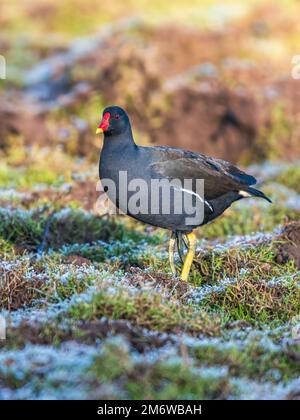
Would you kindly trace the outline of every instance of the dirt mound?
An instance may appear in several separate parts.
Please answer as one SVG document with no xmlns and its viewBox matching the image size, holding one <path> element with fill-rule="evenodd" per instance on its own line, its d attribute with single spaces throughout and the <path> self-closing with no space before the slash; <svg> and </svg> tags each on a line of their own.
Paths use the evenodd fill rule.
<svg viewBox="0 0 300 420">
<path fill-rule="evenodd" d="M 300 269 L 300 221 L 295 221 L 290 223 L 285 227 L 280 235 L 276 239 L 276 246 L 277 252 L 276 261 L 281 264 L 281 263 L 285 263 L 290 260 L 294 260 L 297 267 Z"/>
<path fill-rule="evenodd" d="M 25 144 L 59 145 L 68 153 L 98 159 L 94 131 L 100 107 L 110 104 L 119 104 L 129 112 L 139 142 L 182 147 L 233 161 L 253 162 L 273 157 L 277 158 L 294 159 L 300 156 L 300 106 L 298 82 L 290 77 L 282 78 L 283 73 L 272 62 L 245 59 L 246 51 L 251 56 L 253 38 L 261 36 L 259 22 L 251 21 L 246 33 L 240 36 L 240 25 L 233 25 L 225 30 L 204 31 L 176 26 L 151 27 L 141 24 L 105 32 L 100 36 L 90 39 L 82 39 L 74 43 L 62 53 L 54 54 L 37 65 L 27 74 L 26 89 L 18 94 L 18 99 L 13 104 L 8 97 L 2 97 L 0 109 L 0 144 L 6 142 L 10 134 L 22 134 Z M 54 116 L 52 110 L 58 111 Z"/>
<path fill-rule="evenodd" d="M 46 145 L 49 139 L 49 133 L 47 129 L 46 118 L 46 114 L 37 113 L 34 107 L 30 106 L 23 96 L 19 94 L 0 95 L 0 148 L 5 148 L 9 143 L 9 136 L 19 135 L 23 137 L 26 144 L 30 144 L 34 143 L 42 145 Z"/>
<path fill-rule="evenodd" d="M 172 110 L 168 112 L 161 127 L 154 134 L 154 141 L 163 144 L 181 147 L 235 161 L 240 160 L 243 155 L 250 153 L 255 156 L 259 155 L 259 150 L 256 145 L 256 141 L 263 118 L 263 113 L 259 104 L 249 92 L 241 93 L 228 90 L 217 83 L 207 84 L 194 87 L 184 87 L 174 93 L 171 98 Z"/>
</svg>

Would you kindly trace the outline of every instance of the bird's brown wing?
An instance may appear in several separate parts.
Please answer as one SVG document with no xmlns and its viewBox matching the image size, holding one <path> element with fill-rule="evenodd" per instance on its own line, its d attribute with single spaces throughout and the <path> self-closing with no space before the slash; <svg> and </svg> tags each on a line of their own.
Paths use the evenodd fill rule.
<svg viewBox="0 0 300 420">
<path fill-rule="evenodd" d="M 256 183 L 256 179 L 242 171 L 231 163 L 218 159 L 211 158 L 201 154 L 185 151 L 181 149 L 157 147 L 159 148 L 152 148 L 157 150 L 155 162 L 150 165 L 153 176 L 171 179 L 178 179 L 182 182 L 186 179 L 204 179 L 205 199 L 210 200 L 221 196 L 232 191 L 247 190 L 248 186 Z"/>
</svg>

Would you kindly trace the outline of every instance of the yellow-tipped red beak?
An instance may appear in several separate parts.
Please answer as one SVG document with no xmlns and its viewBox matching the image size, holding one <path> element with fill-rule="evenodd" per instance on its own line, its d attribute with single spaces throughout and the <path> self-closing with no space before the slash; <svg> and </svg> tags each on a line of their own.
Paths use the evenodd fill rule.
<svg viewBox="0 0 300 420">
<path fill-rule="evenodd" d="M 102 133 L 103 133 L 103 129 L 98 127 L 96 131 L 96 135 Z"/>
</svg>

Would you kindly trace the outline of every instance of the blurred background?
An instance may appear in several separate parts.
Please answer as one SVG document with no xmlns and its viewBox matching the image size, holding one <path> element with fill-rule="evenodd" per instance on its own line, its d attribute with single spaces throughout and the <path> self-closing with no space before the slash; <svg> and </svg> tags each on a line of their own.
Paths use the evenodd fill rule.
<svg viewBox="0 0 300 420">
<path fill-rule="evenodd" d="M 283 164 L 289 169 L 289 163 L 300 158 L 300 101 L 297 59 L 299 51 L 299 29 L 298 20 L 300 5 L 298 1 L 244 1 L 232 0 L 225 3 L 217 0 L 165 1 L 131 0 L 107 2 L 92 0 L 31 0 L 21 1 L 14 0 L 1 3 L 0 22 L 0 53 L 6 64 L 6 78 L 0 81 L 0 188 L 37 189 L 41 184 L 53 187 L 70 186 L 76 181 L 79 187 L 68 200 L 78 201 L 89 210 L 96 199 L 97 164 L 102 141 L 94 135 L 105 105 L 117 104 L 125 108 L 132 117 L 136 140 L 140 144 L 160 144 L 177 146 L 233 161 L 245 166 L 255 163 L 269 162 L 264 168 L 264 174 Z M 282 177 L 287 186 L 298 187 L 300 176 L 295 168 Z"/>
<path fill-rule="evenodd" d="M 117 104 L 126 108 L 132 118 L 138 143 L 166 144 L 183 147 L 246 164 L 267 159 L 288 160 L 300 158 L 299 125 L 299 81 L 292 78 L 292 58 L 299 53 L 299 22 L 300 4 L 296 1 L 220 1 L 216 0 L 182 1 L 115 0 L 111 1 L 81 0 L 13 0 L 9 2 L 1 2 L 0 21 L 0 53 L 6 60 L 6 80 L 0 80 L 0 142 L 1 158 L 7 158 L 11 165 L 26 163 L 28 150 L 48 147 L 53 153 L 58 149 L 67 155 L 97 161 L 100 144 L 94 133 L 104 105 Z"/>
</svg>

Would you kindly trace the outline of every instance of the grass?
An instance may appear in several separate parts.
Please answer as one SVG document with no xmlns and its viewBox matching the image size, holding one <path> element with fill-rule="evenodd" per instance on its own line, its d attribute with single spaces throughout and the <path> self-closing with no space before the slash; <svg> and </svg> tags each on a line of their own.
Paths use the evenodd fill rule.
<svg viewBox="0 0 300 420">
<path fill-rule="evenodd" d="M 43 170 L 27 167 L 22 169 L 9 167 L 4 165 L 5 166 L 1 166 L 0 173 L 0 186 L 3 188 L 27 188 L 38 185 L 43 184 L 48 186 L 59 187 L 63 185 L 69 178 L 59 175 L 54 171 L 47 169 L 43 168 Z"/>
<path fill-rule="evenodd" d="M 276 182 L 277 182 L 286 186 L 291 189 L 296 191 L 300 194 L 300 169 L 298 165 L 293 167 L 293 165 L 286 170 L 280 173 L 278 177 L 276 178 Z"/>
<path fill-rule="evenodd" d="M 223 238 L 227 236 L 240 235 L 245 235 L 260 231 L 269 232 L 273 230 L 278 225 L 283 223 L 287 220 L 294 220 L 299 215 L 299 211 L 287 207 L 281 202 L 275 201 L 272 205 L 267 203 L 261 202 L 256 199 L 251 199 L 248 206 L 244 202 L 238 203 L 228 210 L 219 218 L 211 224 L 204 226 L 201 230 L 201 236 L 209 239 L 218 238 Z"/>
<path fill-rule="evenodd" d="M 203 256 L 199 255 L 196 264 L 197 270 L 194 270 L 192 280 L 196 284 L 206 284 L 217 286 L 201 300 L 200 307 L 218 313 L 224 321 L 246 321 L 251 324 L 260 325 L 274 322 L 278 324 L 289 321 L 293 317 L 300 313 L 300 292 L 299 283 L 300 273 L 292 260 L 284 264 L 276 264 L 276 241 L 269 245 L 263 244 L 259 246 L 244 248 L 232 247 L 222 252 L 207 252 Z M 219 282 L 225 279 L 232 279 L 229 283 L 223 285 Z"/>
<path fill-rule="evenodd" d="M 0 308 L 1 310 L 5 309 L 9 311 L 13 311 L 21 308 L 30 307 L 36 298 L 40 298 L 42 292 L 45 287 L 45 281 L 48 276 L 43 276 L 37 273 L 31 273 L 27 263 L 23 264 L 19 264 L 14 266 L 4 265 L 0 266 L 0 275 L 1 279 L 0 284 Z"/>
<path fill-rule="evenodd" d="M 0 237 L 13 244 L 29 250 L 37 250 L 45 240 L 45 247 L 57 249 L 66 244 L 91 243 L 98 240 L 107 241 L 124 239 L 126 235 L 126 229 L 124 224 L 117 222 L 114 218 L 97 216 L 75 209 L 64 209 L 58 212 L 49 212 L 48 209 L 35 209 L 34 211 L 26 212 L 22 210 L 9 210 L 1 208 L 0 211 Z M 133 234 L 133 237 L 139 236 Z"/>
<path fill-rule="evenodd" d="M 287 381 L 293 378 L 297 378 L 300 372 L 299 365 L 295 355 L 299 350 L 297 342 L 290 347 L 285 344 L 281 346 L 275 345 L 272 341 L 264 340 L 262 335 L 254 336 L 245 340 L 241 347 L 233 343 L 227 346 L 216 345 L 212 343 L 209 343 L 197 346 L 191 351 L 192 355 L 201 363 L 214 366 L 228 366 L 230 375 L 241 377 L 246 376 L 252 379 L 260 378 L 261 380 L 274 382 Z M 269 350 L 265 349 L 268 342 Z"/>
<path fill-rule="evenodd" d="M 240 247 L 232 246 L 222 251 L 215 251 L 211 249 L 208 251 L 199 253 L 195 259 L 195 264 L 198 278 L 198 282 L 204 283 L 215 284 L 219 281 L 227 277 L 240 279 L 249 276 L 267 281 L 287 275 L 293 275 L 297 272 L 296 268 L 292 262 L 286 265 L 277 264 L 275 261 L 276 257 L 276 242 L 268 244 L 262 244 L 257 246 L 249 245 L 244 248 Z"/>
<path fill-rule="evenodd" d="M 64 383 L 72 383 L 73 390 L 77 388 L 78 380 L 87 394 L 96 398 L 169 399 L 217 399 L 238 398 L 246 393 L 242 381 L 254 381 L 257 390 L 266 383 L 280 386 L 290 383 L 299 376 L 298 358 L 299 350 L 297 340 L 290 338 L 292 329 L 287 325 L 300 314 L 299 273 L 291 260 L 284 264 L 276 264 L 276 241 L 263 240 L 258 244 L 251 241 L 214 250 L 210 241 L 198 255 L 189 285 L 170 279 L 166 257 L 155 254 L 168 246 L 163 232 L 154 230 L 149 235 L 144 227 L 132 221 L 101 217 L 72 208 L 57 210 L 52 214 L 51 209 L 13 210 L 1 209 L 0 239 L 2 260 L 0 274 L 5 274 L 6 282 L 0 293 L 0 307 L 17 314 L 19 308 L 34 306 L 46 313 L 57 304 L 63 305 L 54 317 L 33 323 L 29 319 L 8 330 L 6 343 L 1 343 L 0 358 L 10 354 L 11 367 L 7 368 L 5 358 L 0 369 L 0 383 L 11 389 L 22 393 L 29 386 L 36 395 L 42 395 L 43 390 L 72 393 L 58 378 L 57 387 L 51 373 L 66 375 L 66 360 L 73 364 L 69 354 L 61 363 L 53 356 L 42 376 L 37 373 L 33 356 L 28 357 L 26 369 L 18 364 L 21 356 L 40 347 L 40 352 L 53 351 L 58 355 L 68 345 L 84 346 L 80 357 L 81 361 L 71 367 Z M 45 233 L 45 226 L 51 217 L 46 253 L 38 260 L 34 257 Z M 86 349 L 94 349 L 101 343 L 94 357 L 83 356 Z M 172 349 L 172 354 L 161 356 L 167 349 Z M 43 381 L 43 387 L 37 385 L 37 376 Z M 225 278 L 235 280 L 229 284 L 224 283 Z M 211 287 L 206 294 L 201 295 L 206 287 Z M 202 297 L 197 301 L 197 293 Z"/>
<path fill-rule="evenodd" d="M 34 144 L 30 146 L 25 146 L 23 137 L 15 135 L 11 135 L 6 138 L 6 142 L 5 159 L 2 160 L 0 171 L 0 188 L 30 189 L 40 185 L 56 187 L 60 187 L 64 184 L 72 181 L 72 172 L 76 167 L 76 171 L 79 172 L 86 170 L 87 166 L 76 164 L 71 157 L 61 151 L 59 147 L 53 147 L 50 154 L 48 148 Z M 43 165 L 47 160 L 47 166 Z"/>
<path fill-rule="evenodd" d="M 286 143 L 291 145 L 292 131 L 292 125 L 287 116 L 283 104 L 279 103 L 275 103 L 272 107 L 270 115 L 270 122 L 269 126 L 262 131 L 261 136 L 260 143 L 265 155 L 265 159 L 270 159 L 277 160 L 281 154 L 281 147 L 283 142 L 283 150 L 286 146 L 285 142 Z"/>
<path fill-rule="evenodd" d="M 270 284 L 255 274 L 250 273 L 250 275 L 242 277 L 234 284 L 227 285 L 224 291 L 212 292 L 205 302 L 208 307 L 214 311 L 221 312 L 230 320 L 237 321 L 247 321 L 253 324 L 264 324 L 273 321 L 277 323 L 289 321 L 292 317 L 297 316 L 300 312 L 300 299 L 299 276 L 286 276 L 286 281 L 275 285 Z"/>
<path fill-rule="evenodd" d="M 198 370 L 184 364 L 180 359 L 172 363 L 159 363 L 155 366 L 145 367 L 140 366 L 139 374 L 132 374 L 133 378 L 130 377 L 126 387 L 130 398 L 137 399 L 156 399 L 171 400 L 182 399 L 186 400 L 195 399 L 225 399 L 230 395 L 235 393 L 232 386 L 228 383 L 228 378 L 224 377 L 218 377 L 202 374 Z"/>
<path fill-rule="evenodd" d="M 6 259 L 0 260 L 0 310 L 15 311 L 21 308 L 28 308 L 35 304 L 47 304 L 66 300 L 77 294 L 84 292 L 96 279 L 96 274 L 92 267 L 84 266 L 80 267 L 70 264 L 63 264 L 61 258 L 45 257 L 39 260 L 31 259 L 26 253 L 22 256 L 11 253 L 9 260 Z"/>
<path fill-rule="evenodd" d="M 233 392 L 233 387 L 231 387 L 225 374 L 217 376 L 206 372 L 202 372 L 194 366 L 180 357 L 170 357 L 169 360 L 156 360 L 151 362 L 141 363 L 133 361 L 128 344 L 119 338 L 115 338 L 107 341 L 96 358 L 91 368 L 91 372 L 95 375 L 98 381 L 103 384 L 110 383 L 114 381 L 124 384 L 123 387 L 126 398 L 142 400 L 169 399 L 223 399 Z"/>
<path fill-rule="evenodd" d="M 211 318 L 203 311 L 199 311 L 187 306 L 178 305 L 178 303 L 170 297 L 166 299 L 161 294 L 154 291 L 150 292 L 141 291 L 133 294 L 128 290 L 124 288 L 119 288 L 114 292 L 109 288 L 98 291 L 94 294 L 90 302 L 84 302 L 76 304 L 70 308 L 68 314 L 72 319 L 92 321 L 104 317 L 111 319 L 124 319 L 129 321 L 136 325 L 161 332 L 180 331 L 192 334 L 203 333 L 211 335 L 219 333 L 219 323 L 217 318 Z"/>
<path fill-rule="evenodd" d="M 100 241 L 92 243 L 78 244 L 67 246 L 63 246 L 58 252 L 66 256 L 80 256 L 90 261 L 102 263 L 109 261 L 109 265 L 113 265 L 115 269 L 120 268 L 125 269 L 125 270 L 131 267 L 144 267 L 149 266 L 151 262 L 155 259 L 149 248 L 151 245 L 151 240 L 141 237 L 134 240 L 130 239 L 125 241 L 117 240 L 110 244 L 105 244 Z"/>
<path fill-rule="evenodd" d="M 177 0 L 172 3 L 144 0 L 139 2 L 135 1 L 127 1 L 123 2 L 118 0 L 112 5 L 108 3 L 100 4 L 94 0 L 88 0 L 84 5 L 79 1 L 65 0 L 63 8 L 58 1 L 51 2 L 51 6 L 39 6 L 38 2 L 31 0 L 31 7 L 33 16 L 44 15 L 44 19 L 41 23 L 38 19 L 31 18 L 24 7 L 20 7 L 16 1 L 11 2 L 9 6 L 5 6 L 10 12 L 7 16 L 14 16 L 14 20 L 10 20 L 10 32 L 19 30 L 22 25 L 30 25 L 32 34 L 38 34 L 50 28 L 54 31 L 67 36 L 81 36 L 91 31 L 95 31 L 99 26 L 110 22 L 122 17 L 137 15 L 141 15 L 148 20 L 153 21 L 161 20 L 166 21 L 166 16 L 180 19 L 184 22 L 186 18 L 193 19 L 194 24 L 202 25 L 212 23 L 212 18 L 206 10 L 207 6 L 212 5 L 216 3 L 209 0 L 204 1 L 194 0 L 187 5 L 181 0 Z M 237 1 L 231 0 L 230 4 L 236 5 L 240 6 Z M 195 19 L 195 14 L 199 18 Z"/>
</svg>

